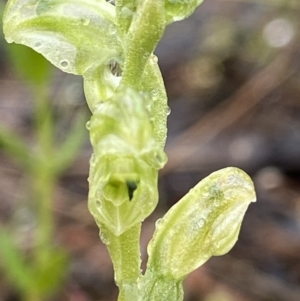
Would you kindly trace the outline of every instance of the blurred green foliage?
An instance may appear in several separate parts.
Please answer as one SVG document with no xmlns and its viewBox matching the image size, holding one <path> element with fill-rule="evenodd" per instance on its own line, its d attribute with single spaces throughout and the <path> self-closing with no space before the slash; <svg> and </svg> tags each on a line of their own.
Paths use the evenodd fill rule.
<svg viewBox="0 0 300 301">
<path fill-rule="evenodd" d="M 54 247 L 55 229 L 51 204 L 57 180 L 70 165 L 78 153 L 86 135 L 85 125 L 87 117 L 84 111 L 78 113 L 65 140 L 57 144 L 56 133 L 57 132 L 52 104 L 49 98 L 50 87 L 53 77 L 53 67 L 41 55 L 26 47 L 21 45 L 3 43 L 3 34 L 1 30 L 0 42 L 3 46 L 11 67 L 19 78 L 26 83 L 33 96 L 34 116 L 35 145 L 31 146 L 21 137 L 12 130 L 0 124 L 0 149 L 9 155 L 23 170 L 26 178 L 30 178 L 32 202 L 27 205 L 34 213 L 37 224 L 34 230 L 33 241 L 30 249 L 27 253 L 16 243 L 14 230 L 13 220 L 5 227 L 0 225 L 0 268 L 9 280 L 12 286 L 18 293 L 21 299 L 30 301 L 45 300 L 47 296 L 52 295 L 60 288 L 66 275 L 68 260 L 68 254 L 61 246 Z M 2 23 L 2 4 L 0 19 Z"/>
</svg>

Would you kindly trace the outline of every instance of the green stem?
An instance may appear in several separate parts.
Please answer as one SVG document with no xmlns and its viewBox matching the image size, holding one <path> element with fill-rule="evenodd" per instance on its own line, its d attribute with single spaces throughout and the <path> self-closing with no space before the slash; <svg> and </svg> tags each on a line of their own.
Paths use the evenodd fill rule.
<svg viewBox="0 0 300 301">
<path fill-rule="evenodd" d="M 41 295 L 36 291 L 28 291 L 24 296 L 22 300 L 25 301 L 43 301 L 43 299 Z"/>
<path fill-rule="evenodd" d="M 165 24 L 164 1 L 160 0 L 156 1 L 148 0 L 144 0 L 139 2 L 136 12 L 133 18 L 124 43 L 124 51 L 125 57 L 122 81 L 123 84 L 140 91 L 140 82 L 144 72 L 145 66 L 150 57 L 162 36 L 164 32 L 166 24 Z"/>
<path fill-rule="evenodd" d="M 45 172 L 36 173 L 34 176 L 33 183 L 35 183 L 34 192 L 34 196 L 36 204 L 37 212 L 37 220 L 38 224 L 36 240 L 36 254 L 37 258 L 41 257 L 43 252 L 47 249 L 52 245 L 53 231 L 53 224 L 52 203 L 55 184 L 55 181 L 52 175 L 51 176 L 46 169 Z"/>
<path fill-rule="evenodd" d="M 115 274 L 115 280 L 119 288 L 119 294 L 118 301 L 135 301 L 137 297 L 138 293 L 137 282 L 141 274 L 140 269 L 141 260 L 140 257 L 140 252 L 139 241 L 141 228 L 141 224 L 139 223 L 128 230 L 119 236 L 116 236 L 103 225 L 100 225 L 101 233 L 101 238 L 104 243 L 106 243 L 108 249 L 114 266 Z"/>
<path fill-rule="evenodd" d="M 38 146 L 37 162 L 36 166 L 32 172 L 33 182 L 35 186 L 33 188 L 37 217 L 38 226 L 37 230 L 35 255 L 36 265 L 42 265 L 43 261 L 48 259 L 45 258 L 47 251 L 52 245 L 54 226 L 52 210 L 52 204 L 55 185 L 55 180 L 56 176 L 53 169 L 54 141 L 54 130 L 52 110 L 47 94 L 48 93 L 46 85 L 34 86 L 35 104 L 35 118 L 37 138 L 37 148 Z"/>
<path fill-rule="evenodd" d="M 52 111 L 51 105 L 48 96 L 48 89 L 46 85 L 35 86 L 34 92 L 35 100 L 35 121 L 37 137 L 37 141 L 39 149 L 39 154 L 47 165 L 51 166 L 51 159 L 54 152 L 53 138 L 54 130 Z"/>
</svg>

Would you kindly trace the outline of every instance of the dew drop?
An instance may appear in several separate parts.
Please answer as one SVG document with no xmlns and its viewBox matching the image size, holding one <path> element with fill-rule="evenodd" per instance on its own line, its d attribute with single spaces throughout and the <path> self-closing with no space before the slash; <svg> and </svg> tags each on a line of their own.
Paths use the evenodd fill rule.
<svg viewBox="0 0 300 301">
<path fill-rule="evenodd" d="M 167 116 L 170 115 L 171 111 L 171 108 L 169 107 L 167 107 L 166 112 Z"/>
<path fill-rule="evenodd" d="M 157 100 L 158 96 L 158 91 L 154 89 L 154 90 L 151 91 L 151 95 L 153 100 Z"/>
<path fill-rule="evenodd" d="M 60 63 L 61 67 L 66 68 L 70 65 L 69 64 L 68 60 L 62 60 Z"/>
<path fill-rule="evenodd" d="M 156 55 L 152 55 L 151 58 L 151 62 L 154 63 L 158 63 L 158 57 Z"/>
<path fill-rule="evenodd" d="M 193 225 L 194 225 L 195 229 L 195 230 L 200 231 L 198 230 L 202 229 L 205 224 L 205 220 L 204 219 L 200 219 L 196 221 L 195 221 Z"/>
<path fill-rule="evenodd" d="M 148 59 L 150 55 L 150 53 L 149 52 L 145 52 L 143 55 L 144 60 L 145 59 Z"/>
<path fill-rule="evenodd" d="M 94 153 L 91 155 L 90 162 L 91 165 L 95 164 L 96 160 L 96 157 Z"/>
<path fill-rule="evenodd" d="M 102 201 L 98 200 L 97 199 L 96 204 L 97 209 L 100 209 L 102 206 L 101 202 Z"/>
<path fill-rule="evenodd" d="M 129 8 L 125 6 L 123 8 L 122 6 L 121 13 L 122 17 L 125 18 L 131 17 L 133 15 L 133 11 Z"/>
<path fill-rule="evenodd" d="M 114 24 L 110 24 L 108 28 L 108 30 L 111 35 L 115 35 L 117 31 L 116 26 Z"/>
<path fill-rule="evenodd" d="M 110 243 L 109 239 L 105 232 L 100 231 L 100 237 L 102 241 L 104 244 L 109 245 Z"/>
<path fill-rule="evenodd" d="M 156 153 L 155 156 L 155 158 L 158 164 L 159 164 L 159 168 L 161 168 L 167 161 L 167 157 L 165 153 L 163 152 L 159 152 L 161 153 Z"/>
<path fill-rule="evenodd" d="M 89 131 L 90 129 L 90 122 L 89 120 L 86 124 L 86 127 Z"/>
<path fill-rule="evenodd" d="M 161 218 L 159 219 L 155 222 L 155 225 L 156 229 L 160 227 L 161 227 L 162 223 L 163 223 L 163 219 Z"/>
<path fill-rule="evenodd" d="M 38 43 L 35 43 L 34 47 L 38 47 L 37 48 L 41 46 L 43 44 L 40 42 L 36 42 Z"/>
<path fill-rule="evenodd" d="M 82 19 L 81 21 L 84 26 L 88 26 L 90 23 L 90 19 Z"/>
</svg>

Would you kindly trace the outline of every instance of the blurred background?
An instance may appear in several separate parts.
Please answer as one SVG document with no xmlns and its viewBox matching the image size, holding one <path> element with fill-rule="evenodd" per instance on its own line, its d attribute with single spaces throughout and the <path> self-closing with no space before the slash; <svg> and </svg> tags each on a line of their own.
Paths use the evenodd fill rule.
<svg viewBox="0 0 300 301">
<path fill-rule="evenodd" d="M 144 223 L 141 242 L 142 256 L 146 261 L 146 246 L 153 232 L 155 220 L 161 216 L 200 180 L 215 170 L 228 166 L 236 166 L 245 170 L 253 179 L 259 200 L 249 206 L 238 242 L 229 254 L 211 259 L 204 265 L 187 277 L 185 283 L 185 301 L 300 301 L 300 0 L 206 0 L 190 18 L 169 26 L 156 52 L 166 85 L 171 111 L 168 121 L 168 139 L 166 149 L 169 159 L 167 166 L 162 170 L 159 183 L 160 203 L 156 211 Z M 85 124 L 89 118 L 89 111 L 85 103 L 81 78 L 64 74 L 49 65 L 39 56 L 22 47 L 6 44 L 0 32 L 0 233 L 0 301 L 39 300 L 33 298 L 34 292 L 24 297 L 33 280 L 45 288 L 44 300 L 93 301 L 116 300 L 117 290 L 114 283 L 112 266 L 105 247 L 99 240 L 97 228 L 87 209 L 88 177 L 89 158 L 92 152 Z M 44 247 L 36 252 L 36 241 L 40 241 Z M 1 12 L 6 1 L 1 0 Z M 47 273 L 38 270 L 42 266 Z"/>
</svg>

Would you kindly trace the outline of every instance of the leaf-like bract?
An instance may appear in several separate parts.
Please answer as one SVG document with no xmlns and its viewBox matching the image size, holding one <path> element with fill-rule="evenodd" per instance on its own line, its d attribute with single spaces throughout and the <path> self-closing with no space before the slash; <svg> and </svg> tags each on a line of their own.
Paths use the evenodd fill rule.
<svg viewBox="0 0 300 301">
<path fill-rule="evenodd" d="M 78 75 L 83 75 L 86 98 L 92 112 L 96 104 L 101 100 L 106 99 L 112 95 L 120 80 L 111 73 L 109 69 L 111 61 L 120 61 L 122 55 L 121 44 L 116 34 L 115 17 L 115 7 L 104 0 L 11 0 L 7 3 L 4 14 L 3 25 L 5 37 L 7 41 L 25 45 L 40 53 L 54 65 L 62 71 Z"/>
<path fill-rule="evenodd" d="M 62 1 L 56 0 L 10 0 L 6 6 L 3 19 L 5 36 L 8 42 L 13 42 L 25 45 L 44 55 L 52 64 L 64 71 L 75 74 L 84 74 L 90 69 L 106 63 L 113 58 L 117 56 L 120 51 L 120 47 L 119 42 L 112 33 L 115 29 L 114 18 L 114 7 L 103 0 L 96 1 L 90 0 L 66 0 Z"/>
</svg>

